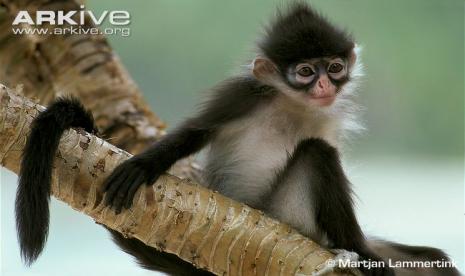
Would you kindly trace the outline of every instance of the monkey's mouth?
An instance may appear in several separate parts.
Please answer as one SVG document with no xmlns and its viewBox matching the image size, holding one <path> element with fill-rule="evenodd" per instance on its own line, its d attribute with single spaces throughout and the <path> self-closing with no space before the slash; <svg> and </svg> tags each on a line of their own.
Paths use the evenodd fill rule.
<svg viewBox="0 0 465 276">
<path fill-rule="evenodd" d="M 334 101 L 336 97 L 336 95 L 335 94 L 331 95 L 325 94 L 327 95 L 310 95 L 310 101 L 314 103 L 319 106 L 327 106 L 331 105 Z"/>
</svg>

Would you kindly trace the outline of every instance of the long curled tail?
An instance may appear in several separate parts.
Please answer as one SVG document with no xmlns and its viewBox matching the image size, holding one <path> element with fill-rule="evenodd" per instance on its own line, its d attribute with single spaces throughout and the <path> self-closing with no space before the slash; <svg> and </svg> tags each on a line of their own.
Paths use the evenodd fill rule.
<svg viewBox="0 0 465 276">
<path fill-rule="evenodd" d="M 24 263 L 28 266 L 32 264 L 38 257 L 42 251 L 45 245 L 48 233 L 49 225 L 49 206 L 51 187 L 52 168 L 54 159 L 59 143 L 61 137 L 64 131 L 71 127 L 77 127 L 82 128 L 89 132 L 95 132 L 94 120 L 90 112 L 88 112 L 76 98 L 59 98 L 50 105 L 48 109 L 40 114 L 32 123 L 30 133 L 23 152 L 19 177 L 19 185 L 17 190 L 15 207 L 16 219 L 16 224 L 21 254 Z"/>
</svg>

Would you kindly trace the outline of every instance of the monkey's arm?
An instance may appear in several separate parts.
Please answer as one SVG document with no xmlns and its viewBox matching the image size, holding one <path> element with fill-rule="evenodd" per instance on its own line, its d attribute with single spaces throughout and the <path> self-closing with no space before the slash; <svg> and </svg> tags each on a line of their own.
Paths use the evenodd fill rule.
<svg viewBox="0 0 465 276">
<path fill-rule="evenodd" d="M 326 142 L 320 139 L 310 139 L 302 142 L 296 150 L 297 154 L 302 154 L 307 156 L 307 167 L 310 171 L 311 197 L 314 202 L 315 214 L 316 222 L 319 228 L 324 230 L 331 242 L 333 242 L 335 247 L 351 250 L 359 250 L 364 241 L 364 237 L 357 221 L 353 207 L 350 184 L 343 171 L 338 155 L 337 150 Z"/>
<path fill-rule="evenodd" d="M 274 92 L 251 77 L 237 77 L 224 82 L 214 89 L 212 97 L 206 102 L 198 115 L 186 121 L 142 153 L 133 157 L 117 167 L 105 182 L 106 202 L 120 212 L 123 206 L 128 209 L 132 204 L 133 197 L 139 186 L 144 183 L 151 184 L 163 173 L 171 167 L 176 161 L 200 150 L 207 144 L 222 125 L 246 115 L 253 111 L 260 103 L 274 95 Z"/>
<path fill-rule="evenodd" d="M 201 149 L 209 140 L 213 129 L 209 128 L 196 128 L 189 125 L 191 123 L 195 123 L 195 119 L 191 121 L 188 121 L 184 124 L 165 136 L 141 154 L 134 156 L 117 167 L 107 179 L 105 182 L 106 200 L 107 204 L 113 205 L 119 213 L 123 205 L 128 209 L 132 203 L 132 199 L 139 186 L 143 183 L 153 183 L 158 177 L 172 166 L 176 161 L 193 153 Z"/>
<path fill-rule="evenodd" d="M 326 234 L 332 248 L 339 249 L 344 249 L 357 252 L 362 260 L 369 260 L 378 261 L 382 259 L 366 246 L 368 245 L 356 218 L 351 195 L 352 193 L 349 181 L 346 177 L 342 168 L 337 150 L 321 139 L 309 139 L 300 143 L 293 158 L 295 158 L 305 163 L 305 167 L 309 170 L 309 177 L 311 198 L 313 202 L 316 227 Z M 360 269 L 367 275 L 393 275 L 392 270 L 388 268 L 372 269 L 369 272 L 362 267 Z"/>
</svg>

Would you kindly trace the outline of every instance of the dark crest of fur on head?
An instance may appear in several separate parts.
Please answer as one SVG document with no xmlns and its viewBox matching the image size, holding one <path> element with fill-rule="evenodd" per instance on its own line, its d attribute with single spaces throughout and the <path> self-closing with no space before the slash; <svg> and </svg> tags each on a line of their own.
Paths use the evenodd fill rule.
<svg viewBox="0 0 465 276">
<path fill-rule="evenodd" d="M 290 64 L 297 62 L 303 59 L 309 59 L 317 57 L 330 56 L 338 55 L 336 56 L 348 57 L 354 46 L 354 42 L 349 34 L 333 25 L 326 19 L 315 11 L 307 4 L 303 2 L 295 2 L 285 11 L 278 10 L 276 19 L 266 30 L 265 38 L 258 44 L 263 53 L 282 69 Z"/>
</svg>

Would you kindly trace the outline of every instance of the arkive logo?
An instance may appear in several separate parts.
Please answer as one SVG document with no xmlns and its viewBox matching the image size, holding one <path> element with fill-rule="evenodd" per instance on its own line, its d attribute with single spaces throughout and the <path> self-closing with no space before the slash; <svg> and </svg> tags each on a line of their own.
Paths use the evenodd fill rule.
<svg viewBox="0 0 465 276">
<path fill-rule="evenodd" d="M 20 10 L 16 16 L 12 23 L 12 29 L 14 34 L 52 34 L 57 35 L 70 33 L 73 34 L 120 34 L 123 36 L 129 36 L 130 32 L 129 27 L 122 27 L 131 24 L 131 17 L 129 11 L 119 10 L 110 11 L 105 10 L 98 14 L 86 9 L 84 5 L 80 5 L 80 10 L 69 10 L 65 11 L 61 10 L 39 10 L 31 13 L 26 10 Z M 99 29 L 91 26 L 100 26 L 105 22 L 114 27 Z M 46 24 L 49 26 L 54 26 L 55 28 L 51 30 L 40 27 Z M 20 28 L 25 25 L 35 26 L 35 28 Z"/>
<path fill-rule="evenodd" d="M 84 10 L 84 5 L 80 5 L 81 10 L 61 11 L 63 10 L 53 11 L 48 11 L 42 10 L 36 11 L 36 18 L 35 22 L 27 10 L 23 10 L 19 11 L 11 25 L 17 25 L 22 23 L 26 23 L 32 25 L 41 25 L 45 23 L 52 25 L 62 25 L 66 23 L 72 25 L 84 25 L 87 15 L 96 26 L 101 25 L 107 17 L 111 25 L 126 25 L 130 24 L 130 14 L 126 11 L 111 11 L 105 10 L 98 16 L 89 10 Z M 78 21 L 70 18 L 77 14 L 78 16 Z"/>
</svg>

